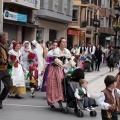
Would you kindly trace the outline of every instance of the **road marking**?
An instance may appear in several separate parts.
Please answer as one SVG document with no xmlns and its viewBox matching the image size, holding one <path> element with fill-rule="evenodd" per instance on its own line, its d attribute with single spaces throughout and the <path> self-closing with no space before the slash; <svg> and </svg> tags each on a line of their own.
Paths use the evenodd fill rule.
<svg viewBox="0 0 120 120">
<path fill-rule="evenodd" d="M 47 106 L 40 106 L 28 105 L 15 104 L 5 104 L 3 105 L 10 106 L 14 106 L 23 107 L 27 107 L 40 108 L 47 108 Z"/>
<path fill-rule="evenodd" d="M 39 106 L 31 105 L 27 105 L 15 104 L 3 104 L 6 106 L 11 106 L 22 107 L 26 107 L 39 108 L 50 108 L 47 106 Z M 102 112 L 100 111 L 95 111 L 98 112 Z M 84 109 L 83 111 L 85 111 Z"/>
</svg>

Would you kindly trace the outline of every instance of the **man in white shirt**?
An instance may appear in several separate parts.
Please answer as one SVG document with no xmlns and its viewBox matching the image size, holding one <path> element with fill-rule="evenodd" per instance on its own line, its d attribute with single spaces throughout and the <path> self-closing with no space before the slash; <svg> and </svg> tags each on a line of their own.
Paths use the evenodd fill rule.
<svg viewBox="0 0 120 120">
<path fill-rule="evenodd" d="M 92 44 L 94 43 L 88 43 L 88 47 L 86 49 L 85 53 L 86 57 L 87 55 L 91 56 L 92 60 L 91 61 L 91 67 L 93 72 L 94 68 L 94 54 L 96 49 L 94 45 Z"/>
<path fill-rule="evenodd" d="M 78 49 L 77 54 L 78 55 L 84 53 L 85 53 L 86 49 L 84 41 Z"/>
</svg>

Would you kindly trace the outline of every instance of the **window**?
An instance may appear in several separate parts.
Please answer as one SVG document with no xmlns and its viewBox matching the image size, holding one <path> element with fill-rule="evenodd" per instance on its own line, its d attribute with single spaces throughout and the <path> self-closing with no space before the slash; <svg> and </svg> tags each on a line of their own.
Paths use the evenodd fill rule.
<svg viewBox="0 0 120 120">
<path fill-rule="evenodd" d="M 103 27 L 104 27 L 104 18 L 100 18 L 100 26 Z"/>
<path fill-rule="evenodd" d="M 78 21 L 78 7 L 73 7 L 73 10 L 72 21 Z"/>
<path fill-rule="evenodd" d="M 43 38 L 44 33 L 44 29 L 40 28 L 42 29 L 38 29 L 37 32 L 36 40 L 42 40 Z"/>
<path fill-rule="evenodd" d="M 101 7 L 101 0 L 98 0 L 98 6 Z"/>
<path fill-rule="evenodd" d="M 61 13 L 62 13 L 63 0 L 58 0 L 58 12 Z"/>
<path fill-rule="evenodd" d="M 40 0 L 40 8 L 44 8 L 44 0 Z"/>
<path fill-rule="evenodd" d="M 70 15 L 70 10 L 71 4 L 71 0 L 67 0 L 67 15 Z"/>
<path fill-rule="evenodd" d="M 48 8 L 49 10 L 53 10 L 53 0 L 49 0 L 49 2 L 48 6 L 49 4 Z"/>
</svg>

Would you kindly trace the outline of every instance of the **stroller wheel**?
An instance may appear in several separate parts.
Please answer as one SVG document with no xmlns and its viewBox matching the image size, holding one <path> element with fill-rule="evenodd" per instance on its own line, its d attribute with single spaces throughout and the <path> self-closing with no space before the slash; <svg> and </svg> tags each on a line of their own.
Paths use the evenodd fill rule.
<svg viewBox="0 0 120 120">
<path fill-rule="evenodd" d="M 97 116 L 97 112 L 95 111 L 90 111 L 90 116 L 93 117 Z"/>
<path fill-rule="evenodd" d="M 78 111 L 77 114 L 78 117 L 83 117 L 84 115 L 82 111 Z"/>
</svg>

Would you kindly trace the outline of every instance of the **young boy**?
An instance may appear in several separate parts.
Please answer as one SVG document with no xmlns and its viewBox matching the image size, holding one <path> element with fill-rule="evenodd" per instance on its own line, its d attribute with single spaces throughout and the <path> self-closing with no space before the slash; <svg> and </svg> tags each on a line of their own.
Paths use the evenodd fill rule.
<svg viewBox="0 0 120 120">
<path fill-rule="evenodd" d="M 101 91 L 99 99 L 99 104 L 101 107 L 101 112 L 102 120 L 118 120 L 117 114 L 116 110 L 117 112 L 117 108 L 119 104 L 120 90 L 116 89 L 116 83 L 117 79 L 113 76 L 112 75 L 108 75 L 108 77 L 107 75 L 104 81 L 106 87 L 105 89 Z"/>
<path fill-rule="evenodd" d="M 92 110 L 94 110 L 93 106 L 94 107 L 99 106 L 96 104 L 96 100 L 93 98 L 91 98 L 87 91 L 87 89 L 88 81 L 83 79 L 82 79 L 79 81 L 79 85 L 77 89 L 76 87 L 75 93 L 75 97 L 79 100 L 83 100 L 83 102 L 80 101 L 79 103 L 80 107 L 82 107 L 89 111 Z"/>
</svg>

